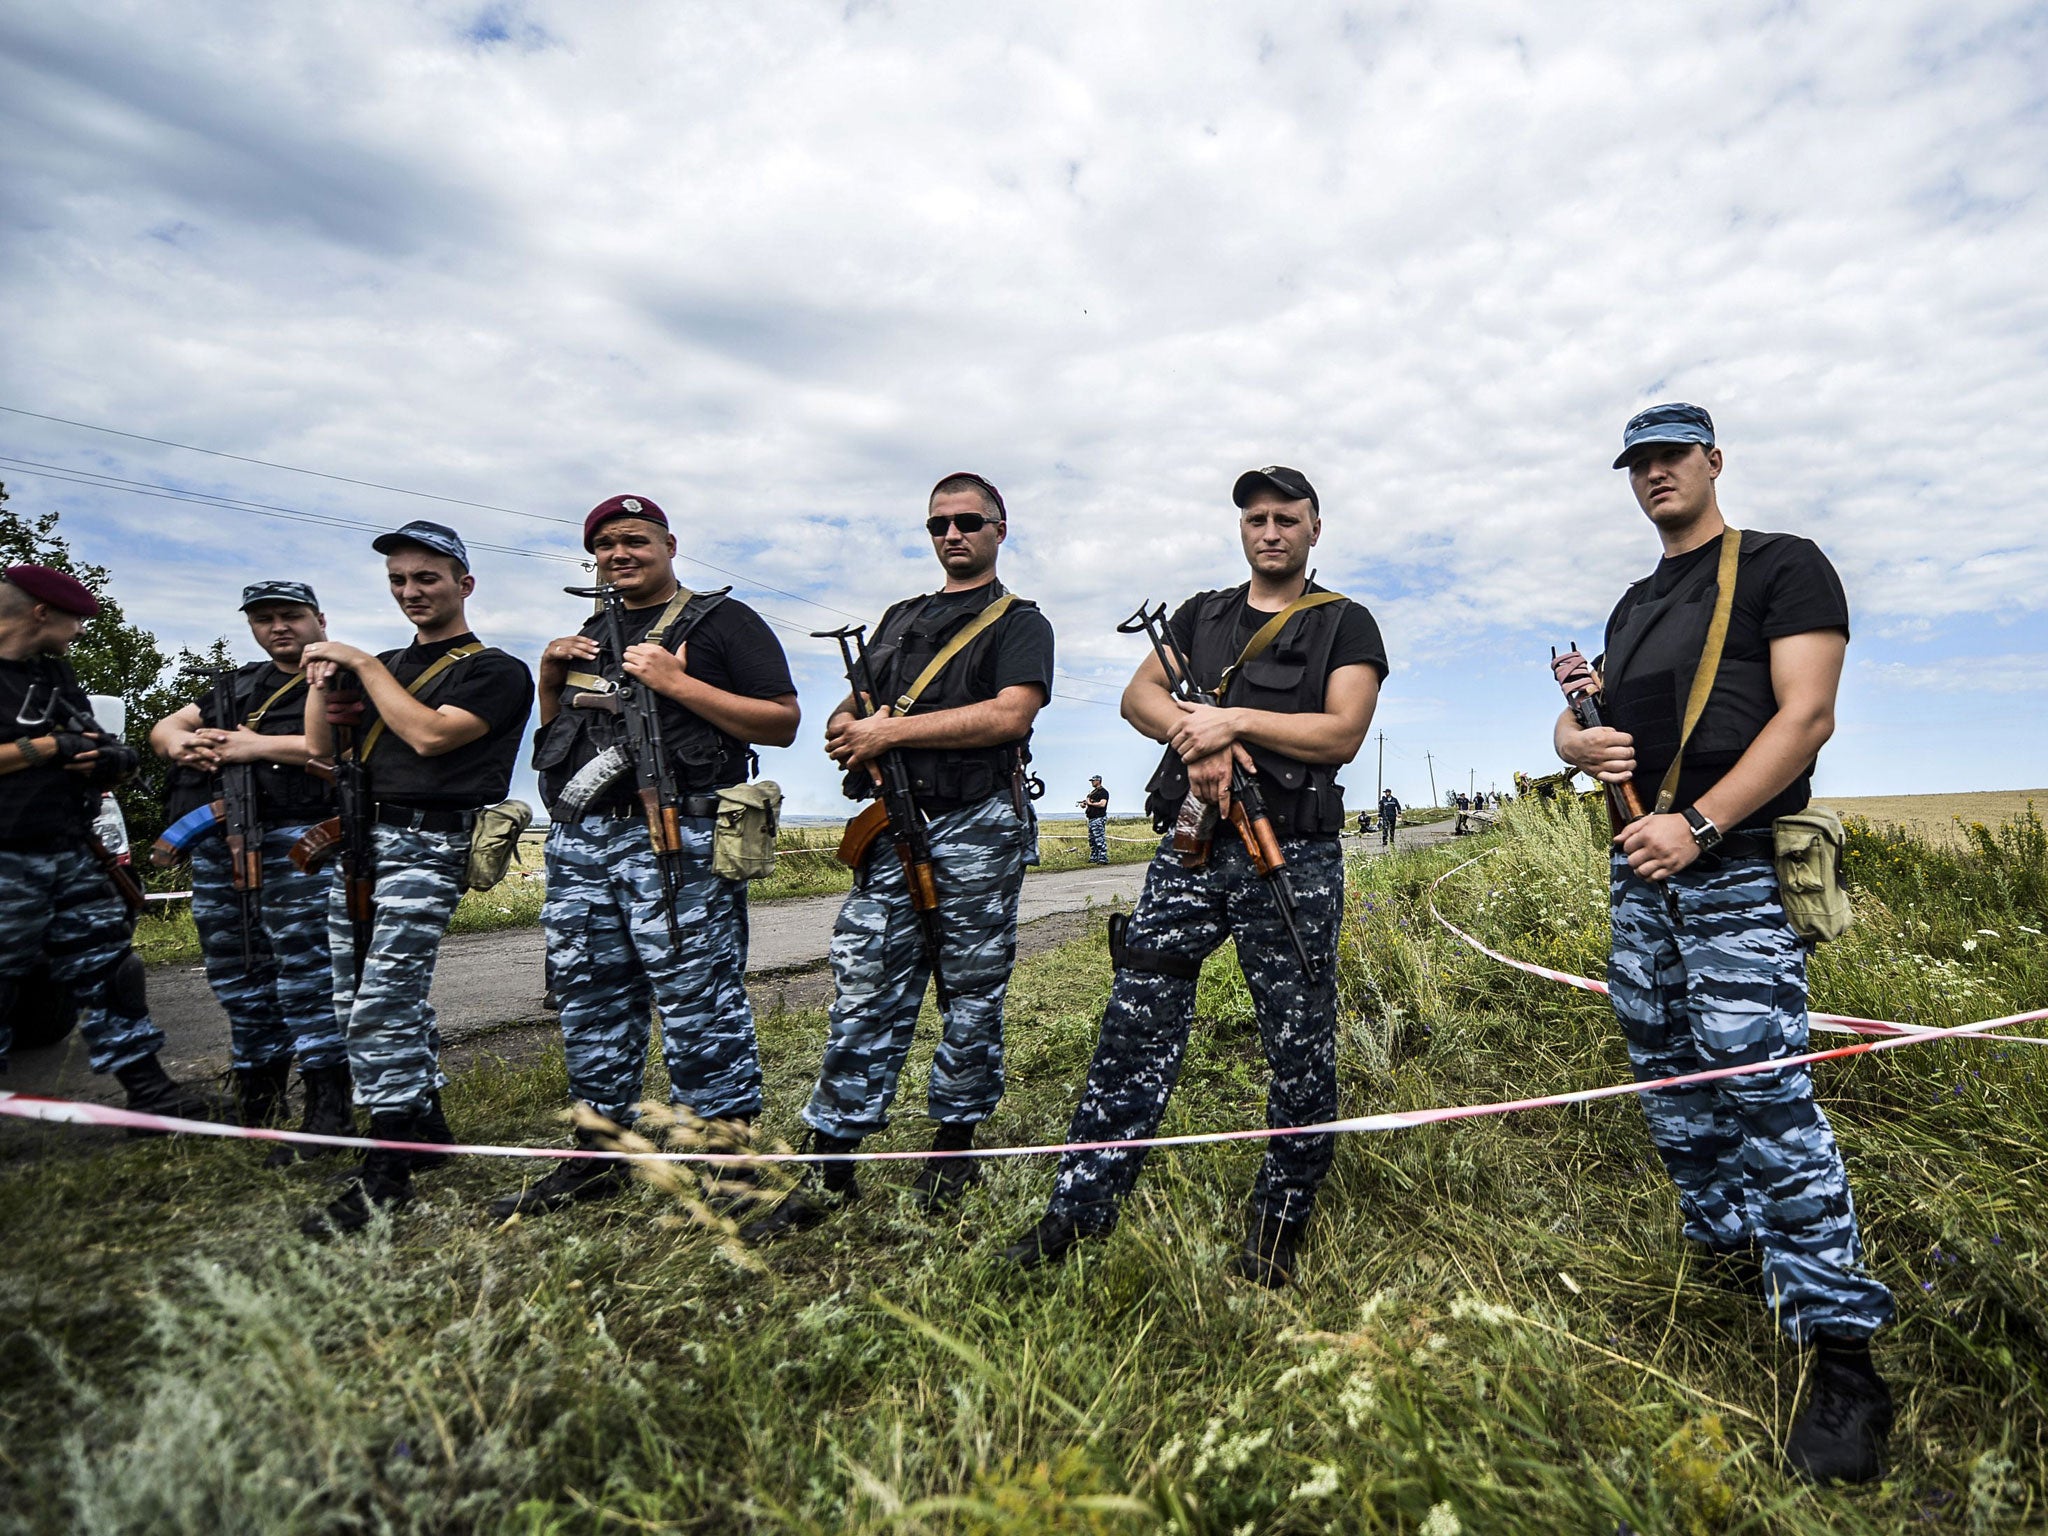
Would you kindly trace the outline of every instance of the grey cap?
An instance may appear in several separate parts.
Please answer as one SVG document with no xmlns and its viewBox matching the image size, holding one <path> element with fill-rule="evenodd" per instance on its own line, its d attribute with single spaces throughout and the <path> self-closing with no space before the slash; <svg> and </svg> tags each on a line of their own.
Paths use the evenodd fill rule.
<svg viewBox="0 0 2048 1536">
<path fill-rule="evenodd" d="M 1625 426 L 1623 449 L 1612 466 L 1620 470 L 1629 466 L 1639 449 L 1652 446 L 1697 444 L 1710 449 L 1715 445 L 1714 427 L 1710 414 L 1702 407 L 1680 402 L 1672 402 L 1651 407 L 1633 416 Z"/>
<path fill-rule="evenodd" d="M 240 606 L 244 611 L 258 604 L 271 602 L 300 604 L 318 611 L 318 601 L 312 588 L 306 583 L 287 580 L 268 580 L 249 584 L 243 588 Z"/>
<path fill-rule="evenodd" d="M 451 528 L 431 521 L 413 520 L 393 532 L 378 536 L 372 543 L 373 550 L 388 555 L 404 544 L 414 544 L 456 559 L 466 571 L 470 565 L 466 548 L 460 536 Z"/>
</svg>

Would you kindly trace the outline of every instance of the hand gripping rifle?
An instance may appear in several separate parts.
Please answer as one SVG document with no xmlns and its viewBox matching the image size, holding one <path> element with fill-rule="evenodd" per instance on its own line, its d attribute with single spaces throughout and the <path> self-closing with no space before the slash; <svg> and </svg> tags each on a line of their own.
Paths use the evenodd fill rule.
<svg viewBox="0 0 2048 1536">
<path fill-rule="evenodd" d="M 1300 934 L 1296 918 L 1297 905 L 1287 865 L 1261 791 L 1253 775 L 1238 761 L 1232 748 L 1229 820 L 1238 832 L 1255 871 L 1267 882 L 1294 950 L 1311 981 L 1317 976 L 1317 967 Z M 1165 603 L 1148 609 L 1143 603 L 1130 619 L 1118 625 L 1118 633 L 1145 633 L 1162 666 L 1171 696 L 1189 703 L 1217 705 L 1217 697 L 1195 684 L 1191 668 L 1168 624 Z M 1174 846 L 1185 867 L 1201 867 L 1208 855 L 1214 810 L 1191 793 L 1184 802 L 1174 830 Z"/>
<path fill-rule="evenodd" d="M 566 701 L 569 707 L 593 709 L 612 715 L 618 723 L 625 755 L 629 759 L 662 886 L 662 904 L 671 944 L 682 942 L 677 913 L 680 898 L 684 856 L 676 780 L 658 721 L 658 703 L 649 688 L 625 671 L 624 596 L 614 586 L 564 587 L 567 594 L 599 601 L 609 664 L 601 663 L 609 689 L 580 691 Z"/>
<path fill-rule="evenodd" d="M 1599 678 L 1574 642 L 1562 656 L 1552 647 L 1551 669 L 1580 728 L 1587 730 L 1606 726 L 1599 704 L 1601 687 Z M 1612 828 L 1617 833 L 1628 824 L 1644 815 L 1645 811 L 1632 781 L 1615 784 L 1603 782 Z"/>
<path fill-rule="evenodd" d="M 354 976 L 359 984 L 373 939 L 375 918 L 376 853 L 374 842 L 375 811 L 367 768 L 360 756 L 359 708 L 360 686 L 352 671 L 337 668 L 326 688 L 334 756 L 332 764 L 308 763 L 307 771 L 331 781 L 336 793 L 337 815 L 309 830 L 290 851 L 291 862 L 303 872 L 315 871 L 332 855 L 339 853 L 346 912 L 350 927 Z M 336 719 L 338 713 L 352 718 Z"/>
<path fill-rule="evenodd" d="M 909 773 L 898 752 L 889 751 L 867 765 L 872 780 L 880 792 L 878 798 L 848 823 L 836 856 L 851 868 L 858 869 L 867 857 L 875 840 L 885 830 L 890 833 L 905 875 L 906 884 L 941 1008 L 948 1006 L 952 998 L 941 968 L 941 940 L 935 870 L 928 828 L 915 799 Z M 876 713 L 876 690 L 864 643 L 865 624 L 816 633 L 811 637 L 837 640 L 850 684 L 855 714 L 863 719 Z"/>
<path fill-rule="evenodd" d="M 57 727 L 60 750 L 67 746 L 66 735 L 84 739 L 80 745 L 97 753 L 96 767 L 86 778 L 90 785 L 105 792 L 133 777 L 140 761 L 139 755 L 119 738 L 103 730 L 89 711 L 78 710 L 53 692 L 49 722 Z M 87 839 L 89 849 L 132 919 L 139 917 L 146 905 L 145 894 L 132 869 L 104 845 L 95 831 Z"/>
<path fill-rule="evenodd" d="M 224 763 L 215 774 L 216 795 L 212 807 L 230 856 L 231 881 L 239 910 L 242 959 L 245 971 L 254 966 L 254 944 L 261 925 L 262 853 L 263 829 L 261 825 L 254 765 L 247 763 Z M 224 731 L 234 731 L 238 725 L 233 683 L 235 668 L 212 672 L 209 701 L 216 725 Z"/>
</svg>

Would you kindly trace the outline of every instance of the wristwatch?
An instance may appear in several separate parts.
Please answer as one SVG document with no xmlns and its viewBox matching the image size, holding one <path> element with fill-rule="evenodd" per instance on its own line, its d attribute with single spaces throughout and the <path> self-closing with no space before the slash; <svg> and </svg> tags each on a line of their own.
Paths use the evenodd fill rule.
<svg viewBox="0 0 2048 1536">
<path fill-rule="evenodd" d="M 1722 841 L 1724 835 L 1716 824 L 1695 807 L 1686 807 L 1681 813 L 1687 822 L 1699 850 L 1703 853 L 1711 851 Z"/>
</svg>

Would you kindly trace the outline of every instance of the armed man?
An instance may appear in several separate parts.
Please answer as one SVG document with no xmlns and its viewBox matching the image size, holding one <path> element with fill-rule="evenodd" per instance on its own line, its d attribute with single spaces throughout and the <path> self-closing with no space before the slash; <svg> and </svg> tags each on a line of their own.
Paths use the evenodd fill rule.
<svg viewBox="0 0 2048 1536">
<path fill-rule="evenodd" d="M 888 826 L 862 848 L 841 847 L 856 868 L 856 881 L 836 920 L 831 951 L 836 994 L 819 1078 L 803 1115 L 813 1152 L 844 1155 L 884 1127 L 929 981 L 937 990 L 942 1026 L 927 1090 L 936 1151 L 965 1151 L 1003 1093 L 1003 1003 L 1014 960 L 1019 896 L 1027 864 L 1036 862 L 1035 814 L 1027 797 L 1025 767 L 1033 721 L 1051 695 L 1054 631 L 1034 603 L 1009 593 L 996 576 L 998 552 L 1007 535 L 1007 510 L 997 489 L 979 474 L 957 473 L 941 478 L 928 497 L 925 527 L 946 578 L 940 592 L 908 598 L 887 609 L 862 659 L 849 647 L 859 681 L 826 722 L 826 750 L 845 769 L 848 798 L 882 797 Z M 756 1242 L 815 1225 L 860 1194 L 851 1163 L 823 1162 L 776 1208 L 742 1230 Z M 927 1159 L 914 1184 L 920 1204 L 933 1213 L 953 1205 L 979 1175 L 972 1159 Z"/>
<path fill-rule="evenodd" d="M 1137 1140 L 1154 1136 L 1183 1061 L 1203 959 L 1230 936 L 1255 1006 L 1271 1075 L 1268 1126 L 1320 1124 L 1336 1115 L 1336 950 L 1343 898 L 1341 769 L 1364 741 L 1388 666 L 1377 624 L 1365 607 L 1316 585 L 1306 571 L 1321 530 L 1319 498 L 1299 470 L 1273 465 L 1242 475 L 1232 489 L 1250 580 L 1232 589 L 1199 593 L 1172 615 L 1168 647 L 1153 615 L 1140 612 L 1156 647 L 1125 690 L 1121 713 L 1139 732 L 1168 747 L 1148 787 L 1147 807 L 1164 839 L 1128 924 L 1112 919 L 1113 993 L 1068 1140 L 1078 1142 Z M 1316 1191 L 1332 1162 L 1332 1137 L 1318 1134 L 1272 1140 L 1250 1202 L 1239 1273 L 1269 1287 L 1287 1284 Z M 1073 1153 L 1062 1158 L 1047 1213 L 1005 1256 L 1028 1269 L 1062 1259 L 1080 1240 L 1109 1233 L 1145 1161 L 1141 1150 Z M 1176 647 L 1208 704 L 1181 698 L 1163 657 Z M 1230 821 L 1235 796 L 1246 815 L 1242 827 Z"/>
<path fill-rule="evenodd" d="M 712 846 L 719 791 L 748 779 L 752 745 L 789 746 L 801 721 L 797 695 L 782 647 L 758 613 L 720 591 L 693 593 L 679 586 L 674 569 L 676 544 L 663 509 L 647 498 L 621 494 L 598 504 L 586 517 L 583 536 L 609 600 L 618 602 L 616 655 L 612 621 L 601 608 L 575 633 L 549 642 L 541 657 L 535 765 L 553 822 L 546 845 L 547 897 L 542 911 L 552 988 L 557 995 L 572 1098 L 619 1127 L 638 1118 L 651 1008 L 659 1015 L 672 1102 L 704 1122 L 751 1122 L 761 1109 L 761 1077 L 753 1018 L 744 982 L 747 942 L 746 885 L 714 872 Z M 490 1207 L 496 1219 L 619 1194 L 630 1182 L 627 1163 L 572 1159 Z M 620 711 L 650 707 L 656 729 L 643 743 L 621 725 Z M 579 1127 L 577 1144 L 595 1149 L 602 1138 Z M 652 805 L 635 794 L 643 781 L 655 788 Z M 658 761 L 634 762 L 638 750 Z"/>
<path fill-rule="evenodd" d="M 206 696 L 156 723 L 150 745 L 173 765 L 166 810 L 171 824 L 151 858 L 170 863 L 182 852 L 190 855 L 193 917 L 199 934 L 208 981 L 230 1023 L 230 1044 L 239 1118 L 244 1125 L 274 1124 L 284 1115 L 290 1069 L 296 1057 L 305 1091 L 302 1131 L 347 1136 L 354 1130 L 345 1039 L 335 1017 L 327 928 L 328 872 L 303 872 L 289 859 L 290 850 L 313 825 L 333 813 L 333 791 L 305 769 L 311 755 L 305 739 L 305 647 L 325 638 L 325 619 L 309 584 L 271 579 L 244 587 L 241 608 L 254 639 L 269 657 L 221 676 Z M 297 1155 L 325 1155 L 328 1149 L 277 1148 L 267 1161 L 282 1168 Z"/>
<path fill-rule="evenodd" d="M 1565 761 L 1656 806 L 1613 839 L 1611 997 L 1639 1081 L 1766 1061 L 1807 1050 L 1807 945 L 1788 922 L 1774 862 L 1773 821 L 1806 808 L 1817 753 L 1830 736 L 1848 636 L 1847 598 L 1831 563 L 1810 541 L 1787 534 L 1730 531 L 1716 499 L 1723 458 L 1707 411 L 1677 402 L 1650 408 L 1628 421 L 1617 461 L 1663 546 L 1658 567 L 1624 594 L 1607 623 L 1602 696 L 1607 724 L 1584 729 L 1567 709 L 1555 729 L 1556 750 Z M 1866 1271 L 1845 1167 L 1804 1067 L 1641 1096 L 1652 1140 L 1678 1188 L 1685 1234 L 1710 1269 L 1762 1292 L 1784 1331 L 1811 1350 L 1805 1400 L 1785 1443 L 1789 1466 L 1813 1480 L 1869 1481 L 1879 1475 L 1892 1415 L 1889 1391 L 1870 1358 L 1869 1337 L 1894 1316 L 1891 1294 Z M 1703 708 L 1695 688 L 1714 630 L 1724 630 L 1718 667 L 1706 670 Z"/>
<path fill-rule="evenodd" d="M 1378 804 L 1378 811 L 1382 847 L 1391 847 L 1395 845 L 1398 822 L 1402 807 L 1391 789 L 1387 788 L 1382 791 Z"/>
<path fill-rule="evenodd" d="M 73 576 L 42 566 L 23 563 L 0 572 L 0 841 L 0 1072 L 4 1072 L 12 1041 L 11 1019 L 19 983 L 45 957 L 52 979 L 71 988 L 93 1071 L 116 1076 L 133 1110 L 187 1119 L 219 1119 L 228 1107 L 212 1092 L 173 1083 L 157 1059 L 166 1039 L 149 1017 L 143 965 L 132 948 L 133 923 L 142 897 L 97 839 L 95 824 L 102 793 L 133 776 L 140 754 L 100 729 L 66 654 L 100 604 Z"/>
<path fill-rule="evenodd" d="M 332 639 L 310 644 L 303 654 L 313 701 L 307 709 L 307 743 L 316 759 L 332 758 L 338 741 L 368 776 L 373 871 L 341 870 L 329 898 L 335 1013 L 345 1035 L 356 1103 L 370 1113 L 371 1134 L 379 1140 L 450 1143 L 453 1139 L 440 1106 L 439 1035 L 428 999 L 438 948 L 464 887 L 477 811 L 505 798 L 534 694 L 532 675 L 518 658 L 482 644 L 469 629 L 464 606 L 475 586 L 465 545 L 453 529 L 422 519 L 371 541 L 384 560 L 390 593 L 416 632 L 412 645 L 376 655 Z M 400 1208 L 412 1198 L 411 1174 L 439 1157 L 379 1150 L 367 1154 L 359 1177 L 338 1199 L 301 1222 L 310 1237 L 359 1230 L 375 1208 Z M 350 873 L 373 880 L 369 914 L 351 906 Z M 369 926 L 358 965 L 358 924 Z"/>
<path fill-rule="evenodd" d="M 1089 859 L 1092 864 L 1105 865 L 1109 862 L 1106 827 L 1110 798 L 1101 777 L 1091 775 L 1090 788 L 1080 804 L 1084 814 L 1089 845 Z"/>
</svg>

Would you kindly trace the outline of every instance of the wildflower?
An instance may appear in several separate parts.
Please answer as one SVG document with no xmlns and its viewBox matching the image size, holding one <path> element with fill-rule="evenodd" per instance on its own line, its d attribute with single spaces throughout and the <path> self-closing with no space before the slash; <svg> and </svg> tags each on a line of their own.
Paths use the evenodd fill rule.
<svg viewBox="0 0 2048 1536">
<path fill-rule="evenodd" d="M 1422 1536 L 1460 1536 L 1462 1525 L 1452 1505 L 1447 1501 L 1441 1501 L 1433 1505 L 1419 1529 Z"/>
<path fill-rule="evenodd" d="M 1376 1416 L 1378 1401 L 1376 1384 L 1367 1373 L 1360 1371 L 1350 1377 L 1338 1395 L 1338 1407 L 1344 1416 L 1347 1426 L 1354 1431 L 1360 1429 L 1367 1420 Z"/>
<path fill-rule="evenodd" d="M 1327 1463 L 1317 1463 L 1312 1466 L 1310 1476 L 1292 1490 L 1290 1497 L 1291 1501 L 1303 1502 L 1321 1499 L 1335 1492 L 1340 1484 L 1340 1472 L 1335 1465 Z"/>
</svg>

